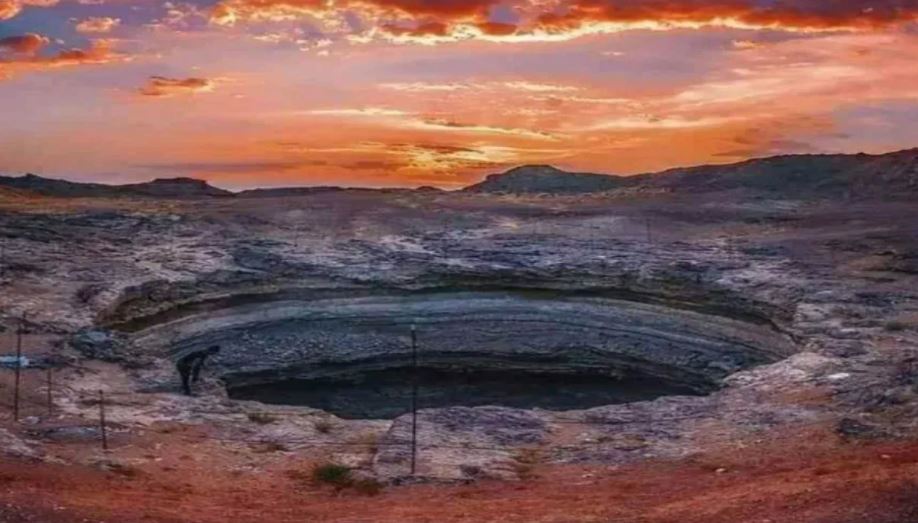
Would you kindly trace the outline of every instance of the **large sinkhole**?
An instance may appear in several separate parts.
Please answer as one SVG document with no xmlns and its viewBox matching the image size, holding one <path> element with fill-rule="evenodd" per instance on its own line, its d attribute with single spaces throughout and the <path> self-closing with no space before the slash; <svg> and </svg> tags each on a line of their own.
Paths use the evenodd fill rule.
<svg viewBox="0 0 918 523">
<path fill-rule="evenodd" d="M 320 409 L 347 419 L 367 419 L 394 418 L 410 411 L 415 393 L 417 408 L 496 405 L 520 408 L 539 408 L 551 410 L 573 410 L 611 404 L 648 400 L 668 395 L 690 395 L 705 394 L 716 386 L 711 383 L 691 382 L 647 373 L 636 369 L 626 370 L 601 367 L 564 368 L 547 362 L 533 362 L 527 366 L 509 365 L 504 361 L 487 361 L 478 356 L 469 356 L 464 360 L 457 356 L 447 361 L 419 362 L 417 366 L 410 365 L 381 368 L 356 366 L 307 378 L 292 378 L 264 383 L 227 387 L 232 399 L 253 400 L 271 404 L 301 405 Z"/>
<path fill-rule="evenodd" d="M 345 418 L 391 419 L 409 411 L 416 384 L 419 408 L 494 405 L 555 410 L 568 410 L 653 399 L 668 395 L 701 395 L 719 389 L 724 378 L 733 372 L 784 358 L 794 351 L 794 345 L 767 319 L 744 313 L 741 307 L 644 299 L 589 295 L 563 295 L 557 292 L 475 292 L 463 292 L 321 297 L 239 305 L 169 324 L 180 332 L 149 332 L 151 336 L 183 337 L 183 347 L 220 343 L 224 348 L 215 362 L 231 398 L 318 408 Z M 419 342 L 417 364 L 413 360 L 410 331 L 416 324 Z"/>
</svg>

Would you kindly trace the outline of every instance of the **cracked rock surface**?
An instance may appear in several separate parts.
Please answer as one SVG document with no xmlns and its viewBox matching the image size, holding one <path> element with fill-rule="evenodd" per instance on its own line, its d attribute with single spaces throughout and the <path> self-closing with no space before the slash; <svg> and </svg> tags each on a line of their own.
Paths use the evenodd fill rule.
<svg viewBox="0 0 918 523">
<path fill-rule="evenodd" d="M 212 425 L 224 437 L 265 437 L 297 447 L 304 439 L 329 438 L 315 420 L 333 419 L 337 430 L 350 427 L 375 442 L 341 455 L 385 478 L 405 475 L 410 422 L 402 396 L 379 384 L 411 366 L 410 326 L 417 326 L 423 367 L 444 384 L 436 390 L 428 379 L 419 419 L 420 471 L 438 478 L 515 477 L 527 461 L 612 463 L 690 454 L 724 439 L 810 423 L 834 423 L 853 433 L 907 434 L 914 429 L 914 394 L 907 363 L 918 337 L 918 276 L 910 269 L 918 239 L 918 210 L 904 203 L 737 201 L 716 197 L 620 199 L 597 196 L 526 198 L 471 194 L 345 191 L 329 195 L 209 201 L 52 200 L 46 207 L 0 206 L 0 238 L 4 243 L 0 313 L 8 334 L 25 313 L 30 331 L 56 339 L 55 358 L 75 362 L 103 359 L 117 378 L 101 384 L 126 395 L 112 417 L 127 427 L 178 418 Z M 476 377 L 496 370 L 512 382 L 534 375 L 653 380 L 663 393 L 550 408 L 489 404 L 494 384 L 453 385 L 457 372 Z M 365 387 L 340 410 L 382 402 L 362 416 L 329 417 L 309 402 L 277 409 L 305 419 L 242 429 L 240 420 L 261 405 L 228 397 L 271 399 L 252 391 L 282 383 Z M 171 358 L 215 342 L 225 348 L 209 367 L 204 396 L 189 403 L 177 398 Z M 72 375 L 68 386 L 77 391 L 98 388 L 98 378 Z M 388 393 L 400 406 L 377 417 Z M 76 415 L 92 408 L 73 398 L 67 409 Z"/>
</svg>

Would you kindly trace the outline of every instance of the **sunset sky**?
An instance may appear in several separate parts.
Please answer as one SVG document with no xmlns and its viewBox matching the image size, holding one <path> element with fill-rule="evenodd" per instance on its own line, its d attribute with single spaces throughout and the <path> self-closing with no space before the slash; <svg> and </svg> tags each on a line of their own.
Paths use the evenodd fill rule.
<svg viewBox="0 0 918 523">
<path fill-rule="evenodd" d="M 460 186 L 521 163 L 549 163 L 571 170 L 628 174 L 701 163 L 722 163 L 783 153 L 886 151 L 918 146 L 918 0 L 879 1 L 803 0 L 209 0 L 0 0 L 0 174 L 34 173 L 77 180 L 124 183 L 160 177 L 194 176 L 228 188 L 289 185 Z"/>
</svg>

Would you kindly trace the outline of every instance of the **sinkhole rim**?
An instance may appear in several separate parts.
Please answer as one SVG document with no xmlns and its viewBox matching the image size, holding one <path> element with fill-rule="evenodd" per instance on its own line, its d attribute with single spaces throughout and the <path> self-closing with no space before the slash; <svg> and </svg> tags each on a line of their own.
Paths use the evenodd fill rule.
<svg viewBox="0 0 918 523">
<path fill-rule="evenodd" d="M 672 393 L 560 405 L 536 401 L 522 406 L 514 397 L 500 398 L 484 379 L 480 384 L 490 401 L 440 402 L 422 407 L 497 405 L 564 411 L 649 400 L 671 395 L 706 395 L 720 390 L 726 377 L 743 370 L 783 360 L 799 350 L 799 343 L 764 308 L 716 294 L 711 302 L 662 294 L 641 295 L 644 299 L 592 291 L 465 289 L 374 293 L 364 289 L 358 296 L 330 294 L 311 300 L 280 300 L 269 311 L 254 303 L 215 309 L 139 333 L 136 337 L 149 343 L 173 333 L 172 353 L 211 343 L 226 343 L 232 348 L 216 358 L 230 399 L 258 400 L 268 404 L 304 405 L 335 413 L 325 400 L 280 401 L 263 390 L 313 389 L 316 383 L 327 385 L 337 394 L 346 394 L 349 381 L 358 389 L 379 377 L 385 389 L 398 379 L 403 383 L 412 375 L 409 326 L 415 324 L 426 330 L 424 337 L 441 346 L 420 352 L 427 373 L 477 372 L 487 376 L 502 372 L 510 382 L 542 379 L 602 381 L 610 376 L 647 378 L 664 389 L 677 389 Z M 596 389 L 598 397 L 609 397 L 604 388 L 616 388 L 611 380 Z M 453 374 L 445 373 L 445 383 L 455 382 Z M 727 301 L 733 307 L 728 313 L 721 308 Z M 428 380 L 427 388 L 444 386 Z M 352 418 L 379 418 L 374 415 L 359 415 Z"/>
</svg>

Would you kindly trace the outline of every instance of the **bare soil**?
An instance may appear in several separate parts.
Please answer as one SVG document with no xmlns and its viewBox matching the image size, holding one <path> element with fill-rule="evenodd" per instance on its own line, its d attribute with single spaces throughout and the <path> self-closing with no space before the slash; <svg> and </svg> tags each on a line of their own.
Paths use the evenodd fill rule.
<svg viewBox="0 0 918 523">
<path fill-rule="evenodd" d="M 534 466 L 522 481 L 482 481 L 466 484 L 422 484 L 386 487 L 377 495 L 362 494 L 351 489 L 339 491 L 304 480 L 312 466 L 327 459 L 322 450 L 292 453 L 280 452 L 253 455 L 204 438 L 191 444 L 200 428 L 177 425 L 152 437 L 121 441 L 107 456 L 92 447 L 95 443 L 61 445 L 53 451 L 64 458 L 91 455 L 123 464 L 107 471 L 94 464 L 79 466 L 5 460 L 0 463 L 0 522 L 103 523 L 327 522 L 550 522 L 731 523 L 744 522 L 906 523 L 918 521 L 918 441 L 847 441 L 821 427 L 806 427 L 792 434 L 766 435 L 755 441 L 735 442 L 715 451 L 675 461 L 644 463 L 619 467 L 585 466 Z"/>
</svg>

